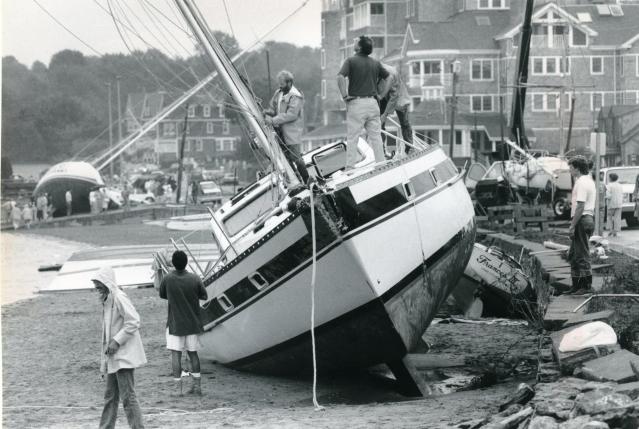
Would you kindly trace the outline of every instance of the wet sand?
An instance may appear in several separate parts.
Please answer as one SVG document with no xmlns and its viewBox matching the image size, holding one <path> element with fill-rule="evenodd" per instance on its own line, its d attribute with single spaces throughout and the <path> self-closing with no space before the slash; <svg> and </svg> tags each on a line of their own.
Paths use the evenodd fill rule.
<svg viewBox="0 0 639 429">
<path fill-rule="evenodd" d="M 136 371 L 137 390 L 147 427 L 356 427 L 429 428 L 450 427 L 464 421 L 483 417 L 496 410 L 498 405 L 527 375 L 503 381 L 489 388 L 439 395 L 417 400 L 409 400 L 395 392 L 391 382 L 367 372 L 333 375 L 319 374 L 318 401 L 327 408 L 322 411 L 313 411 L 311 379 L 268 377 L 234 371 L 209 361 L 203 362 L 203 397 L 170 398 L 170 357 L 164 346 L 166 303 L 158 298 L 153 288 L 127 291 L 142 318 L 141 332 L 149 363 Z M 101 410 L 104 385 L 99 378 L 100 305 L 94 292 L 83 292 L 45 295 L 2 306 L 3 378 L 3 426 L 10 428 L 37 427 L 96 427 Z M 424 338 L 431 346 L 431 353 L 451 354 L 484 369 L 494 363 L 535 359 L 534 337 L 526 326 L 502 326 L 439 324 L 430 328 Z M 117 225 L 54 229 L 55 236 L 65 238 L 85 236 L 95 245 L 132 243 L 122 240 L 135 233 L 134 227 Z M 154 240 L 168 236 L 163 228 L 148 226 L 138 238 Z M 122 409 L 117 427 L 126 427 Z"/>
</svg>

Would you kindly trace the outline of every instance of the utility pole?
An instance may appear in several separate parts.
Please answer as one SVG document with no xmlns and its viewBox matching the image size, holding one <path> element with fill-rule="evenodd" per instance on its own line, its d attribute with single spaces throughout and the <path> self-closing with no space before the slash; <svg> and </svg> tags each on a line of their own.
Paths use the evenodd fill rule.
<svg viewBox="0 0 639 429">
<path fill-rule="evenodd" d="M 560 126 L 559 149 L 559 155 L 562 156 L 564 155 L 564 149 L 563 145 L 564 137 L 564 114 L 563 116 L 564 108 L 564 103 L 565 95 L 564 88 L 563 85 L 560 89 L 559 102 L 558 101 L 559 114 Z"/>
<path fill-rule="evenodd" d="M 475 111 L 474 116 L 474 139 L 472 139 L 472 143 L 473 157 L 474 162 L 478 162 L 478 146 L 480 142 L 479 141 L 477 129 L 477 115 Z"/>
<path fill-rule="evenodd" d="M 569 151 L 571 138 L 572 130 L 574 115 L 574 108 L 576 99 L 575 96 L 574 91 L 571 96 L 570 114 L 569 119 L 569 124 L 566 142 L 564 153 L 566 153 Z"/>
<path fill-rule="evenodd" d="M 116 78 L 117 103 L 118 125 L 118 140 L 120 143 L 123 139 L 122 134 L 121 103 L 120 82 L 120 77 L 119 74 Z M 120 175 L 123 175 L 124 172 L 122 166 L 122 157 L 120 154 L 119 161 L 120 171 Z"/>
<path fill-rule="evenodd" d="M 453 154 L 455 142 L 455 116 L 457 104 L 456 91 L 457 77 L 457 73 L 460 66 L 460 62 L 456 60 L 450 63 L 452 75 L 452 88 L 451 111 L 450 140 L 449 146 L 449 157 L 453 160 Z"/>
<path fill-rule="evenodd" d="M 112 126 L 113 122 L 112 117 L 112 85 L 109 81 L 104 85 L 106 85 L 108 89 L 108 118 L 109 128 L 108 126 L 109 134 L 109 153 L 111 153 L 113 149 L 113 139 Z M 114 174 L 114 168 L 113 163 L 109 163 L 109 171 L 111 179 L 113 178 Z"/>
<path fill-rule="evenodd" d="M 600 167 L 600 150 L 601 142 L 599 130 L 595 129 L 596 136 L 595 137 L 596 146 L 595 151 L 595 182 L 596 188 L 595 211 L 595 230 L 598 235 L 602 235 L 601 227 L 600 210 L 600 173 L 599 175 Z"/>
<path fill-rule="evenodd" d="M 185 106 L 185 112 L 184 123 L 182 133 L 182 137 L 178 153 L 178 172 L 177 183 L 176 204 L 179 204 L 181 195 L 182 184 L 183 166 L 183 159 L 185 143 L 187 131 L 188 121 L 188 113 L 189 107 L 188 102 Z M 185 206 L 188 199 L 188 194 L 185 198 Z"/>
</svg>

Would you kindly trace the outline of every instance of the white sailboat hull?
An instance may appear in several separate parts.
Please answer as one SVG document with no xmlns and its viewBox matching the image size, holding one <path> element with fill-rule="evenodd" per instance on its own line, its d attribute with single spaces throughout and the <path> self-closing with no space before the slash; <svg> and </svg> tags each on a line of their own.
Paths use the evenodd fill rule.
<svg viewBox="0 0 639 429">
<path fill-rule="evenodd" d="M 417 342 L 456 283 L 470 255 L 475 231 L 473 207 L 463 182 L 441 150 L 434 149 L 338 187 L 332 196 L 349 228 L 336 232 L 322 215 L 323 210 L 316 210 L 318 251 L 315 296 L 315 321 L 319 367 L 330 369 L 369 365 L 401 359 Z M 270 373 L 287 373 L 310 367 L 311 291 L 311 273 L 312 267 L 310 215 L 309 211 L 290 215 L 273 230 L 238 257 L 238 261 L 206 281 L 209 299 L 202 307 L 205 331 L 201 338 L 203 356 L 234 367 Z M 427 183 L 435 167 L 443 180 L 429 187 Z M 259 289 L 250 279 L 256 273 L 269 281 Z M 449 176 L 444 180 L 444 165 L 448 168 Z"/>
</svg>

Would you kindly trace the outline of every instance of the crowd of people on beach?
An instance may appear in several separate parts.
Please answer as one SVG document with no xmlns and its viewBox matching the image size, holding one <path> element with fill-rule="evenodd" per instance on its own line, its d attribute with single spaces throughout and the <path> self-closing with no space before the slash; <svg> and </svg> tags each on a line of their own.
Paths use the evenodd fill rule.
<svg viewBox="0 0 639 429">
<path fill-rule="evenodd" d="M 53 207 L 49 202 L 49 196 L 46 194 L 42 194 L 26 200 L 16 201 L 15 200 L 7 201 L 2 204 L 2 216 L 3 222 L 9 221 L 15 230 L 19 229 L 23 227 L 29 229 L 33 223 L 47 221 L 52 215 L 53 211 Z"/>
<path fill-rule="evenodd" d="M 135 389 L 134 370 L 147 362 L 139 330 L 141 322 L 139 315 L 126 293 L 117 286 L 114 269 L 106 265 L 92 277 L 93 286 L 99 294 L 99 300 L 102 305 L 102 321 L 100 374 L 106 383 L 104 402 L 99 428 L 114 428 L 121 398 L 129 426 L 133 428 L 144 428 L 143 419 Z M 202 396 L 200 360 L 198 354 L 200 347 L 199 335 L 203 332 L 199 301 L 207 299 L 207 292 L 198 276 L 187 271 L 188 257 L 184 252 L 178 250 L 173 253 L 171 260 L 174 270 L 163 277 L 159 284 L 159 297 L 168 301 L 168 312 L 166 328 L 166 347 L 171 353 L 173 382 L 170 387 L 169 396 L 180 397 L 186 395 Z M 182 352 L 188 353 L 189 372 L 182 370 Z M 188 387 L 183 386 L 185 378 L 190 382 Z"/>
</svg>

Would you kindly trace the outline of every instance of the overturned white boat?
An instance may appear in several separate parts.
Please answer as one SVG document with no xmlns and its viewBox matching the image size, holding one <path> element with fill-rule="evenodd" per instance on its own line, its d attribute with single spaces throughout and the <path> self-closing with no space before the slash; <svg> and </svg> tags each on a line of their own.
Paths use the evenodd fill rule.
<svg viewBox="0 0 639 429">
<path fill-rule="evenodd" d="M 264 123 L 259 108 L 190 0 L 177 0 L 182 13 L 218 69 L 255 136 L 255 141 L 272 165 L 272 172 L 243 190 L 211 215 L 211 227 L 222 252 L 221 258 L 204 278 L 208 296 L 201 310 L 205 331 L 201 337 L 203 356 L 232 367 L 270 373 L 294 373 L 312 368 L 311 332 L 314 328 L 318 369 L 323 370 L 366 366 L 386 362 L 396 370 L 409 350 L 414 347 L 461 275 L 471 253 L 475 235 L 474 211 L 461 174 L 439 146 L 424 147 L 404 159 L 374 164 L 370 151 L 360 150 L 361 160 L 349 175 L 342 172 L 345 162 L 345 142 L 335 142 L 305 155 L 306 166 L 317 181 L 311 186 L 302 186 L 281 151 L 272 129 Z"/>
<path fill-rule="evenodd" d="M 33 193 L 35 195 L 46 193 L 49 195 L 49 203 L 53 205 L 53 216 L 66 216 L 66 205 L 65 194 L 70 189 L 72 196 L 72 213 L 86 213 L 90 212 L 89 194 L 93 189 L 104 187 L 105 184 L 99 172 L 90 164 L 86 162 L 74 161 L 69 161 L 56 164 L 50 168 L 39 181 Z"/>
<path fill-rule="evenodd" d="M 466 312 L 473 304 L 476 299 L 481 300 L 483 307 L 482 317 L 498 317 L 526 315 L 532 307 L 536 306 L 536 295 L 528 276 L 524 273 L 520 264 L 497 247 L 488 247 L 479 243 L 475 243 L 471 257 L 458 284 L 451 294 L 451 299 L 459 310 Z"/>
</svg>

